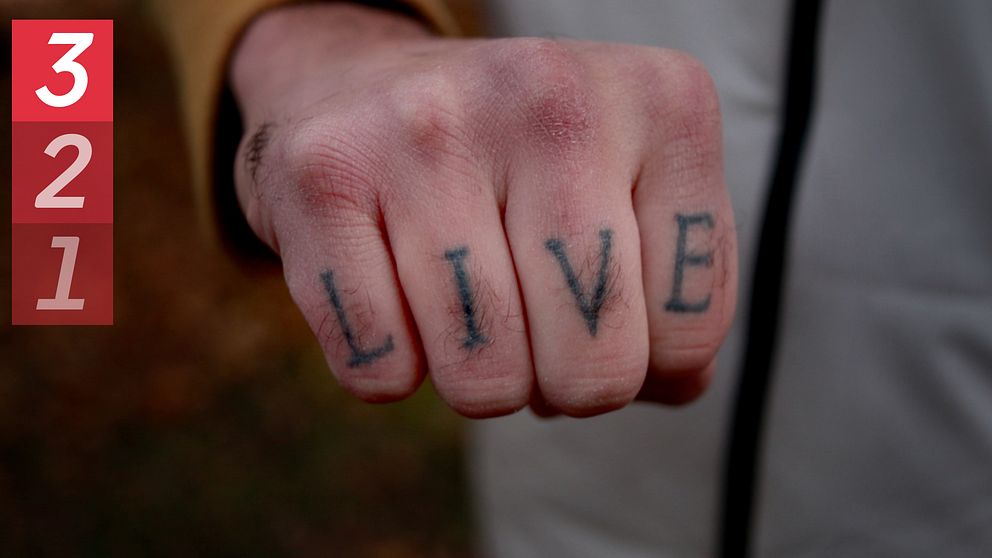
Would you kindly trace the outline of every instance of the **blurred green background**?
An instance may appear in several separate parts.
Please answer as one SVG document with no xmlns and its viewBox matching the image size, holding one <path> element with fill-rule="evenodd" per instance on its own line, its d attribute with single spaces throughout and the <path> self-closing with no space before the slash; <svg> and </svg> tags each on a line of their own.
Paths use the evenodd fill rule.
<svg viewBox="0 0 992 558">
<path fill-rule="evenodd" d="M 11 18 L 115 18 L 115 327 L 10 327 L 9 293 L 0 296 L 0 546 L 0 556 L 254 556 L 457 557 L 470 555 L 471 529 L 461 450 L 462 422 L 437 399 L 428 385 L 407 403 L 373 407 L 352 399 L 335 384 L 311 335 L 278 276 L 247 277 L 213 246 L 206 245 L 196 227 L 172 72 L 157 32 L 135 2 L 112 0 L 23 0 L 0 2 L 4 23 L 3 49 L 9 49 Z M 10 227 L 5 217 L 0 240 L 0 291 L 10 293 Z M 3 54 L 4 126 L 9 122 L 9 50 Z M 4 182 L 10 184 L 10 128 L 1 133 Z M 4 216 L 10 214 L 10 197 L 0 196 Z"/>
</svg>

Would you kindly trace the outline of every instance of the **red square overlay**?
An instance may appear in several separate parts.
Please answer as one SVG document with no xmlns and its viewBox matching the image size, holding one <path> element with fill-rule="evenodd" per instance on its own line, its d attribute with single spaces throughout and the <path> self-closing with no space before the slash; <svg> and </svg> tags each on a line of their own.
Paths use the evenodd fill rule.
<svg viewBox="0 0 992 558">
<path fill-rule="evenodd" d="M 12 128 L 12 223 L 113 223 L 113 124 L 108 122 L 72 122 L 68 123 L 48 122 L 14 122 Z M 65 173 L 76 176 L 54 193 L 55 200 L 40 200 L 42 205 L 60 205 L 74 198 L 82 197 L 82 207 L 36 207 L 41 193 L 47 189 L 51 192 L 49 185 Z M 82 149 L 89 149 L 90 155 L 88 163 L 77 173 L 70 168 L 81 163 Z M 59 141 L 50 150 L 55 156 L 49 156 L 46 151 L 55 139 Z"/>
<path fill-rule="evenodd" d="M 20 325 L 111 325 L 113 321 L 113 244 L 112 224 L 14 224 L 12 230 L 12 324 Z M 63 245 L 66 239 L 78 238 L 77 252 L 72 262 L 72 274 L 65 299 L 72 301 L 82 299 L 82 310 L 38 309 L 39 299 L 56 299 L 62 272 L 68 267 L 64 261 L 69 250 L 52 246 L 54 239 Z"/>
<path fill-rule="evenodd" d="M 12 121 L 113 121 L 113 20 L 12 20 Z M 47 105 L 39 97 L 35 90 L 46 86 L 52 95 L 63 96 L 71 91 L 77 80 L 71 71 L 56 72 L 53 66 L 74 47 L 70 44 L 48 44 L 54 33 L 93 33 L 92 44 L 71 61 L 65 60 L 62 64 L 77 71 L 75 75 L 85 72 L 87 84 L 79 100 L 68 106 L 59 108 Z"/>
</svg>

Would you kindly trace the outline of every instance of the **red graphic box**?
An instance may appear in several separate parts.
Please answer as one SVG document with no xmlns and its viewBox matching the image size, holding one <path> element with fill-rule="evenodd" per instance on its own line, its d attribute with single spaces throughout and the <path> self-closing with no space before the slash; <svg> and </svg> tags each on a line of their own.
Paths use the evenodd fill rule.
<svg viewBox="0 0 992 558">
<path fill-rule="evenodd" d="M 12 24 L 12 121 L 79 121 L 84 122 L 113 121 L 113 20 L 14 20 Z"/>
</svg>

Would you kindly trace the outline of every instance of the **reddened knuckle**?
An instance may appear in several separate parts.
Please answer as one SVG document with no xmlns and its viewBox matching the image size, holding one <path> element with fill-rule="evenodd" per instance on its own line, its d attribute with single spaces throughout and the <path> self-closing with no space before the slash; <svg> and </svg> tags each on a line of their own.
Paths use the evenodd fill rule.
<svg viewBox="0 0 992 558">
<path fill-rule="evenodd" d="M 297 203 L 307 212 L 321 215 L 330 213 L 347 212 L 369 213 L 375 210 L 376 205 L 375 174 L 368 161 L 354 143 L 337 138 L 313 128 L 295 130 L 285 141 L 281 159 L 290 190 Z"/>
<path fill-rule="evenodd" d="M 520 85 L 519 112 L 525 118 L 522 124 L 526 136 L 540 144 L 558 149 L 580 146 L 589 143 L 592 138 L 596 120 L 591 89 L 585 81 L 584 66 L 577 56 L 560 42 L 547 39 L 523 39 L 508 50 L 517 67 L 517 81 Z"/>
<path fill-rule="evenodd" d="M 436 71 L 411 77 L 401 82 L 391 97 L 390 113 L 401 137 L 421 156 L 433 159 L 459 153 L 464 150 L 467 142 L 465 130 L 468 124 L 468 115 L 464 107 L 462 86 L 448 72 Z"/>
<path fill-rule="evenodd" d="M 530 99 L 527 111 L 529 117 L 528 126 L 528 135 L 542 143 L 559 148 L 575 148 L 589 144 L 593 134 L 593 116 L 589 106 L 588 93 L 570 82 L 558 82 L 540 91 Z"/>
</svg>

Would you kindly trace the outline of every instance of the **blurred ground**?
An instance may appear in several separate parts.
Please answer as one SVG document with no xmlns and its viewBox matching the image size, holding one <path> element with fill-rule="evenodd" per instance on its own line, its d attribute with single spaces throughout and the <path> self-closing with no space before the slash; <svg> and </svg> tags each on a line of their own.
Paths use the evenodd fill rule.
<svg viewBox="0 0 992 558">
<path fill-rule="evenodd" d="M 348 398 L 334 383 L 303 321 L 291 303 L 279 277 L 248 278 L 199 237 L 195 226 L 171 73 L 157 35 L 131 2 L 104 0 L 0 2 L 3 17 L 3 124 L 9 123 L 9 18 L 112 18 L 116 20 L 115 233 L 116 325 L 109 328 L 9 327 L 9 294 L 0 295 L 0 530 L 0 556 L 344 556 L 349 557 L 468 556 L 470 533 L 461 450 L 461 423 L 426 389 L 409 402 L 385 407 L 368 406 Z M 10 226 L 4 217 L 0 237 L 0 292 L 9 293 Z M 3 180 L 10 187 L 10 128 L 2 132 Z M 2 215 L 10 215 L 9 196 L 0 196 Z"/>
</svg>

